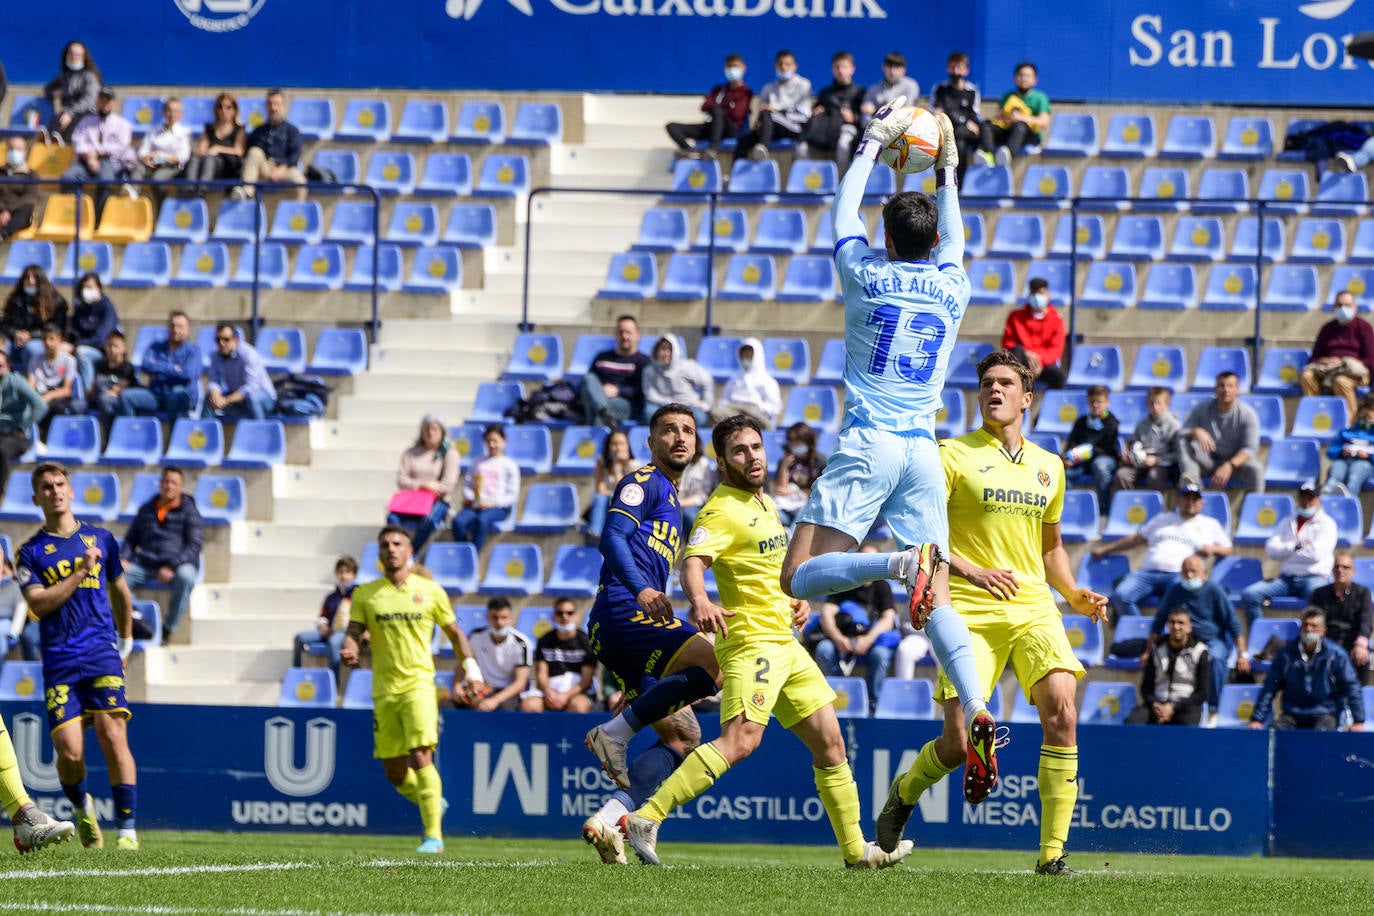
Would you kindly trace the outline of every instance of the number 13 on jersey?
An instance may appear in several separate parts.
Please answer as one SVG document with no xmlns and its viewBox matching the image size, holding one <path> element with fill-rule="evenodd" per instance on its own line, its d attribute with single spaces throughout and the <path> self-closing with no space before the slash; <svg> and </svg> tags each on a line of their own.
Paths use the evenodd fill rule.
<svg viewBox="0 0 1374 916">
<path fill-rule="evenodd" d="M 896 305 L 883 305 L 874 309 L 868 319 L 868 325 L 879 327 L 869 361 L 868 372 L 879 377 L 891 374 L 912 383 L 924 383 L 929 381 L 934 373 L 938 356 L 946 334 L 946 323 L 939 317 L 928 313 L 908 312 Z"/>
</svg>

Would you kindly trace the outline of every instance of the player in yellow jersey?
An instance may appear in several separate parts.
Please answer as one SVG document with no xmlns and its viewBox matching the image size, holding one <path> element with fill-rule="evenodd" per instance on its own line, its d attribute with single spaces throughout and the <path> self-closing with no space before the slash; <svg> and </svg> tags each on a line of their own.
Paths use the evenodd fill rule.
<svg viewBox="0 0 1374 916">
<path fill-rule="evenodd" d="M 1009 660 L 1024 691 L 1038 710 L 1044 733 L 1038 770 L 1042 812 L 1038 874 L 1070 875 L 1063 852 L 1077 797 L 1076 686 L 1085 671 L 1072 653 L 1050 585 L 1066 597 L 1073 610 L 1099 620 L 1105 616 L 1107 597 L 1077 586 L 1059 532 L 1064 488 L 1063 461 L 1022 438 L 1022 419 L 1032 403 L 1032 379 L 1028 368 L 1007 350 L 991 353 L 977 365 L 982 428 L 939 444 L 947 487 L 951 558 L 950 593 L 972 635 L 979 672 L 989 695 Z M 942 672 L 936 698 L 944 703 L 944 733 L 923 747 L 911 769 L 895 779 L 877 824 L 878 842 L 885 849 L 895 848 L 919 796 L 964 761 L 966 736 L 962 708 L 951 685 Z"/>
<path fill-rule="evenodd" d="M 55 820 L 33 804 L 23 784 L 14 747 L 2 721 L 0 721 L 0 805 L 10 817 L 13 825 L 14 843 L 21 854 L 65 841 L 77 833 L 73 822 Z"/>
<path fill-rule="evenodd" d="M 686 548 L 681 581 L 692 605 L 692 622 L 704 632 L 716 634 L 715 649 L 722 676 L 721 737 L 695 748 L 640 809 L 620 821 L 628 840 L 644 864 L 659 865 L 656 849 L 657 829 L 671 810 L 706 791 L 728 769 L 750 755 L 760 743 L 771 712 L 812 751 L 816 785 L 848 868 L 882 868 L 900 862 L 913 846 L 905 840 L 889 853 L 864 840 L 859 821 L 860 801 L 833 706 L 835 696 L 813 660 L 794 637 L 794 628 L 806 623 L 809 609 L 805 601 L 791 599 L 781 590 L 779 575 L 788 539 L 767 492 L 767 464 L 758 421 L 740 414 L 715 425 L 712 438 L 723 480 L 700 511 Z M 722 606 L 713 605 L 705 593 L 705 569 L 714 568 Z"/>
<path fill-rule="evenodd" d="M 388 525 L 378 534 L 379 560 L 384 576 L 354 589 L 348 629 L 340 651 L 341 661 L 354 668 L 359 662 L 359 644 L 365 630 L 370 634 L 372 653 L 375 757 L 381 760 L 386 778 L 404 798 L 419 806 L 425 837 L 416 852 L 437 854 L 443 852 L 441 822 L 446 803 L 433 755 L 438 739 L 438 718 L 431 639 L 436 623 L 453 643 L 458 663 L 453 691 L 470 703 L 485 685 L 443 587 L 411 570 L 413 550 L 410 535 L 402 527 Z"/>
</svg>

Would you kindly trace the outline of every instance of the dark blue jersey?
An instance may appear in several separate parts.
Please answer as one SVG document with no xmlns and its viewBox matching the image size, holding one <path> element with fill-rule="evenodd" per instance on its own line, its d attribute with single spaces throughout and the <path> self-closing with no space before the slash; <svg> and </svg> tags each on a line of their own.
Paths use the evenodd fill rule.
<svg viewBox="0 0 1374 916">
<path fill-rule="evenodd" d="M 676 561 L 681 541 L 682 514 L 674 484 L 663 472 L 652 465 L 647 465 L 621 478 L 611 498 L 608 520 L 618 514 L 630 519 L 638 525 L 627 544 L 635 568 L 645 585 L 666 592 L 669 574 Z M 617 576 L 608 557 L 602 566 L 596 604 L 604 606 L 637 608 L 637 590 Z"/>
<path fill-rule="evenodd" d="M 75 565 L 89 547 L 98 547 L 102 553 L 101 559 L 59 609 L 43 616 L 39 622 L 45 683 L 67 683 L 121 671 L 114 620 L 107 592 L 107 583 L 123 576 L 123 568 L 116 539 L 105 529 L 82 523 L 72 535 L 64 538 L 41 530 L 21 546 L 16 557 L 16 576 L 21 589 L 27 594 L 31 589 L 51 586 L 70 575 Z"/>
</svg>

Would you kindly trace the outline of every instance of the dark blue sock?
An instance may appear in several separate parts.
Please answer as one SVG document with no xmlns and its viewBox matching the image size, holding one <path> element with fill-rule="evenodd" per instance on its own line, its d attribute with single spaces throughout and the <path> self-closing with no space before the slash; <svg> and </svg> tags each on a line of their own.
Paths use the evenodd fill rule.
<svg viewBox="0 0 1374 916">
<path fill-rule="evenodd" d="M 660 740 L 638 755 L 629 765 L 630 787 L 627 799 L 622 799 L 629 810 L 634 811 L 641 807 L 660 785 L 682 762 L 684 758 L 673 748 Z"/>
<path fill-rule="evenodd" d="M 86 780 L 83 776 L 81 780 L 74 784 L 62 783 L 63 792 L 78 812 L 84 809 L 86 804 L 86 797 L 88 793 Z"/>
<path fill-rule="evenodd" d="M 136 808 L 137 790 L 135 784 L 112 785 L 112 792 L 118 829 L 134 829 L 136 824 Z"/>
<path fill-rule="evenodd" d="M 676 710 L 716 693 L 718 689 L 713 678 L 702 667 L 692 667 L 664 677 L 645 693 L 635 699 L 625 711 L 626 721 L 637 731 L 665 717 Z"/>
</svg>

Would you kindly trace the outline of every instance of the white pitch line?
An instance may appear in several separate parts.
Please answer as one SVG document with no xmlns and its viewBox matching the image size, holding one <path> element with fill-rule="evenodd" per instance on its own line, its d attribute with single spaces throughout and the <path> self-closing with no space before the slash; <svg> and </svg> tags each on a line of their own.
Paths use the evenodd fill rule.
<svg viewBox="0 0 1374 916">
<path fill-rule="evenodd" d="M 322 864 L 305 862 L 289 862 L 281 863 L 264 862 L 239 865 L 210 865 L 153 867 L 125 869 L 80 868 L 38 871 L 12 871 L 0 872 L 0 880 L 21 879 L 41 879 L 65 877 L 142 877 L 263 871 L 277 871 L 321 868 Z"/>
</svg>

